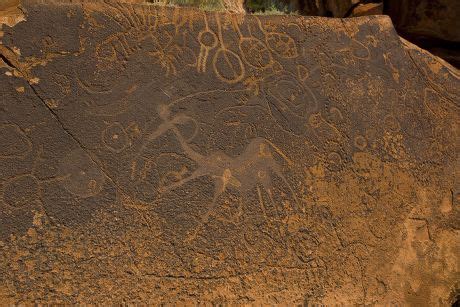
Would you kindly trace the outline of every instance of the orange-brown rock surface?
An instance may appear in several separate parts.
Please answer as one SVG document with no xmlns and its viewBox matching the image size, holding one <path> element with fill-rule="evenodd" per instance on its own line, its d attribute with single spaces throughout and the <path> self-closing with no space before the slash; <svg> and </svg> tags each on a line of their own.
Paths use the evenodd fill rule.
<svg viewBox="0 0 460 307">
<path fill-rule="evenodd" d="M 38 303 L 210 303 L 311 304 L 448 306 L 459 292 L 459 98 L 460 92 L 459 71 L 443 61 L 399 38 L 388 17 L 364 17 L 345 20 L 288 16 L 248 16 L 145 5 L 95 1 L 48 2 L 31 0 L 22 2 L 19 13 L 15 8 L 0 29 L 0 303 L 5 304 Z"/>
</svg>

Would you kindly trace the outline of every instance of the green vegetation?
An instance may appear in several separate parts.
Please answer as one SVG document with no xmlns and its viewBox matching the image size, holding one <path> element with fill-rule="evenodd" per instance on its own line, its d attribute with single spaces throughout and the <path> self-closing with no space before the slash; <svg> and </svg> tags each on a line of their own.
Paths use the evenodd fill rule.
<svg viewBox="0 0 460 307">
<path fill-rule="evenodd" d="M 290 14 L 294 14 L 287 3 L 279 0 L 145 0 L 148 2 L 156 5 L 179 6 L 197 7 L 203 10 L 210 11 L 222 11 L 245 12 L 256 14 L 267 14 L 271 15 Z"/>
<path fill-rule="evenodd" d="M 157 5 L 178 6 L 182 6 L 197 7 L 203 10 L 211 11 L 215 11 L 215 10 L 219 11 L 227 9 L 226 8 L 223 2 L 223 0 L 148 0 L 148 2 Z"/>
<path fill-rule="evenodd" d="M 289 12 L 289 8 L 287 4 L 283 2 L 274 0 L 247 0 L 245 3 L 246 10 L 249 12 L 257 14 L 285 14 Z"/>
</svg>

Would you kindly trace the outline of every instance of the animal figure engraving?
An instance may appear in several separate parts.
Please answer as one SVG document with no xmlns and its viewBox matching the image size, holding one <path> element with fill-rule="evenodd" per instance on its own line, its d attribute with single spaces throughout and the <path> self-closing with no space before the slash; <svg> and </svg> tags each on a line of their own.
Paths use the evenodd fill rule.
<svg viewBox="0 0 460 307">
<path fill-rule="evenodd" d="M 289 165 L 294 164 L 278 147 L 268 140 L 260 137 L 252 139 L 245 149 L 240 155 L 233 157 L 227 155 L 221 151 L 215 151 L 208 155 L 203 155 L 194 150 L 188 143 L 176 125 L 185 123 L 194 119 L 181 113 L 171 118 L 171 113 L 167 106 L 163 105 L 159 109 L 159 115 L 163 122 L 158 128 L 147 137 L 147 141 L 142 148 L 141 152 L 148 144 L 168 131 L 172 131 L 179 142 L 187 157 L 194 161 L 198 166 L 194 172 L 189 176 L 179 180 L 167 186 L 161 186 L 159 189 L 160 194 L 165 194 L 183 186 L 189 182 L 204 176 L 208 176 L 212 178 L 214 182 L 214 193 L 211 205 L 202 217 L 199 225 L 191 235 L 186 240 L 193 240 L 201 229 L 208 221 L 211 215 L 215 213 L 218 197 L 230 188 L 238 190 L 243 194 L 248 193 L 255 188 L 257 188 L 259 199 L 262 207 L 263 203 L 260 187 L 262 187 L 273 202 L 273 195 L 272 174 L 276 175 L 288 188 L 294 199 L 296 204 L 298 204 L 297 197 L 291 186 L 283 174 L 281 165 L 275 160 L 274 151 Z"/>
</svg>

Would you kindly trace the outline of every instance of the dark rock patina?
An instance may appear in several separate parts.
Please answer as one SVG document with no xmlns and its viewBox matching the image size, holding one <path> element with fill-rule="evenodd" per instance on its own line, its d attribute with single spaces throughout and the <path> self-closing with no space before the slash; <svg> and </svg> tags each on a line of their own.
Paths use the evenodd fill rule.
<svg viewBox="0 0 460 307">
<path fill-rule="evenodd" d="M 284 16 L 245 16 L 152 6 L 89 1 L 73 3 L 47 3 L 25 1 L 22 6 L 26 21 L 1 26 L 0 38 L 0 301 L 7 303 L 36 302 L 92 303 L 155 302 L 306 303 L 385 304 L 448 304 L 458 288 L 459 211 L 458 156 L 460 82 L 458 70 L 398 37 L 387 17 L 367 17 L 346 20 Z"/>
</svg>

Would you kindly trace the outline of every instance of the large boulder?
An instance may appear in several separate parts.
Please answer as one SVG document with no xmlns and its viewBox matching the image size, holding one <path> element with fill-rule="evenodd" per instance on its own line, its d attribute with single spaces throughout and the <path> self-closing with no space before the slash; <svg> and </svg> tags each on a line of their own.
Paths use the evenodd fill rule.
<svg viewBox="0 0 460 307">
<path fill-rule="evenodd" d="M 410 33 L 414 35 L 420 35 L 455 42 L 460 42 L 460 22 L 458 15 L 460 12 L 460 2 L 453 0 L 386 0 L 385 3 L 386 12 L 391 16 L 395 26 L 406 33 Z"/>
<path fill-rule="evenodd" d="M 400 35 L 422 47 L 442 57 L 458 67 L 460 67 L 460 1 L 454 0 L 385 0 L 385 13 L 390 16 L 394 24 Z"/>
<path fill-rule="evenodd" d="M 444 61 L 399 38 L 388 17 L 376 16 L 340 20 L 297 16 L 250 16 L 146 5 L 91 1 L 50 2 L 27 0 L 19 7 L 25 21 L 1 25 L 0 38 L 0 300 L 1 304 L 62 303 L 72 304 L 205 303 L 396 305 L 430 306 L 450 304 L 459 289 L 459 141 L 460 91 L 459 72 Z"/>
</svg>

